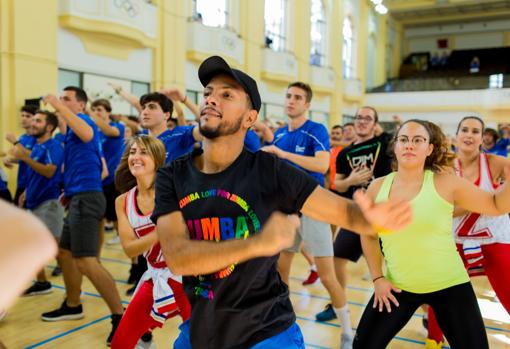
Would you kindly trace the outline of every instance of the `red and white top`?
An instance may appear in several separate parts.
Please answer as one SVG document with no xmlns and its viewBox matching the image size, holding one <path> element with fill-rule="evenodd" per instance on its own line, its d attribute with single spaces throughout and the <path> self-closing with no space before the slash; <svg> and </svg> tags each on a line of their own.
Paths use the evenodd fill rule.
<svg viewBox="0 0 510 349">
<path fill-rule="evenodd" d="M 153 304 L 151 312 L 151 316 L 157 321 L 161 323 L 179 311 L 174 296 L 173 291 L 167 282 L 169 278 L 182 283 L 182 277 L 173 275 L 167 267 L 159 241 L 147 251 L 143 254 L 148 263 L 148 269 L 143 275 L 138 285 L 136 292 L 142 283 L 149 280 L 153 280 Z M 133 187 L 126 195 L 125 200 L 125 207 L 127 218 L 137 237 L 139 238 L 153 232 L 156 228 L 154 223 L 150 219 L 151 213 L 144 215 L 137 209 L 136 200 L 137 187 Z"/>
<path fill-rule="evenodd" d="M 491 216 L 481 215 L 477 213 L 467 213 L 465 215 L 453 218 L 453 224 L 454 236 L 457 243 L 465 244 L 484 245 L 498 243 L 510 243 L 510 218 L 508 214 L 497 216 Z M 494 184 L 493 178 L 491 174 L 487 154 L 483 153 L 480 156 L 479 177 L 474 184 L 484 190 L 492 193 L 496 191 L 498 185 Z M 457 175 L 462 176 L 462 171 L 460 163 L 457 158 L 456 165 Z"/>
<path fill-rule="evenodd" d="M 129 222 L 135 233 L 138 238 L 142 237 L 154 231 L 156 227 L 154 223 L 151 221 L 150 217 L 152 213 L 145 215 L 142 214 L 137 207 L 136 201 L 137 187 L 133 187 L 127 194 L 125 198 L 125 202 L 126 214 Z M 158 242 L 143 254 L 149 264 L 155 268 L 167 268 L 161 248 L 160 243 Z"/>
</svg>

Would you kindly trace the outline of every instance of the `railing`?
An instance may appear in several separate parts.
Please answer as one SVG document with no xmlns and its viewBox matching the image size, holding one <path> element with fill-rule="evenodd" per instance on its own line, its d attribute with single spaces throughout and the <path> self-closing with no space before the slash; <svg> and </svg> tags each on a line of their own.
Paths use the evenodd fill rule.
<svg viewBox="0 0 510 349">
<path fill-rule="evenodd" d="M 498 75 L 484 76 L 459 76 L 453 77 L 421 78 L 399 79 L 393 79 L 389 80 L 383 85 L 367 90 L 367 92 L 397 92 L 420 91 L 458 90 L 471 90 L 495 88 L 510 88 L 510 74 L 496 74 Z"/>
</svg>

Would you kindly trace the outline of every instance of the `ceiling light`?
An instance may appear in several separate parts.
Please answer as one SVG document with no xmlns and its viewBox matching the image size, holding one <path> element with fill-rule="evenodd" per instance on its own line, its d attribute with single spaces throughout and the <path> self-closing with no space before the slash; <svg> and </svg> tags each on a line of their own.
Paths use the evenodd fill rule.
<svg viewBox="0 0 510 349">
<path fill-rule="evenodd" d="M 376 6 L 375 9 L 377 12 L 383 15 L 387 13 L 388 11 L 388 9 L 382 4 L 380 4 Z"/>
</svg>

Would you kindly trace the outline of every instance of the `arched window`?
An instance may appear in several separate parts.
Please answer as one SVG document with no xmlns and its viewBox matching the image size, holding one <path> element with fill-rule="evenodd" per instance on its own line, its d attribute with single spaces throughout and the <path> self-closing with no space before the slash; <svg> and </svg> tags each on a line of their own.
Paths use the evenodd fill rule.
<svg viewBox="0 0 510 349">
<path fill-rule="evenodd" d="M 311 41 L 310 64 L 318 66 L 322 66 L 325 65 L 326 46 L 327 42 L 326 33 L 326 19 L 325 12 L 323 4 L 323 0 L 312 0 L 311 11 Z"/>
<path fill-rule="evenodd" d="M 207 26 L 216 27 L 226 27 L 228 19 L 228 7 L 227 0 L 195 0 L 194 5 L 193 18 Z"/>
<path fill-rule="evenodd" d="M 349 17 L 345 17 L 343 25 L 343 50 L 342 54 L 343 68 L 343 76 L 346 80 L 354 77 L 353 55 L 354 49 L 354 32 L 352 23 Z"/>
<path fill-rule="evenodd" d="M 287 6 L 286 5 L 286 0 L 271 0 L 269 1 L 265 1 L 265 12 L 264 16 L 265 22 L 265 46 L 276 51 L 281 51 L 286 49 L 286 18 L 285 14 Z"/>
</svg>

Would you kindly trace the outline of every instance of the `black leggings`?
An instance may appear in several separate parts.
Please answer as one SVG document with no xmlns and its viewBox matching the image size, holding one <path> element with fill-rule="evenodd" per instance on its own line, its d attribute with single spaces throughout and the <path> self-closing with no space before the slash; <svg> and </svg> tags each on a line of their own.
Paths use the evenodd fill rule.
<svg viewBox="0 0 510 349">
<path fill-rule="evenodd" d="M 488 341 L 479 307 L 471 284 L 469 282 L 435 292 L 423 294 L 412 293 L 404 291 L 394 294 L 399 303 L 399 307 L 392 305 L 392 310 L 390 314 L 385 310 L 381 312 L 373 307 L 374 295 L 365 309 L 356 332 L 353 349 L 375 349 L 386 348 L 390 342 L 407 323 L 421 304 L 429 304 L 434 310 L 438 323 L 443 330 L 446 338 L 452 349 L 489 349 Z"/>
</svg>

